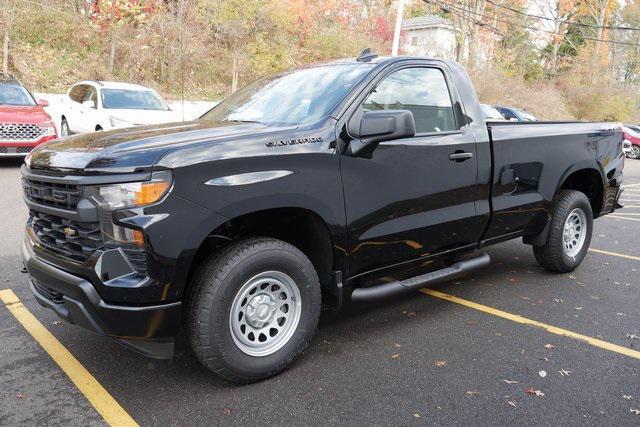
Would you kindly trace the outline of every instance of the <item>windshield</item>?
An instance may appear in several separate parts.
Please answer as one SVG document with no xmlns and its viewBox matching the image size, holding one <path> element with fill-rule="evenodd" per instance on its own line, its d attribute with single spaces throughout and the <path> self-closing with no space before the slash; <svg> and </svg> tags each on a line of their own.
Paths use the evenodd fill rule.
<svg viewBox="0 0 640 427">
<path fill-rule="evenodd" d="M 0 105 L 23 106 L 35 106 L 36 104 L 32 97 L 26 89 L 18 84 L 14 83 L 0 83 Z"/>
<path fill-rule="evenodd" d="M 328 115 L 331 111 L 371 68 L 362 64 L 342 64 L 315 67 L 287 72 L 258 80 L 235 93 L 201 117 L 202 120 L 227 121 L 258 122 L 269 125 L 297 125 L 317 120 Z"/>
<path fill-rule="evenodd" d="M 523 110 L 516 110 L 521 119 L 525 121 L 537 121 L 537 118 L 535 117 L 531 114 Z"/>
<path fill-rule="evenodd" d="M 103 89 L 101 92 L 103 109 L 127 109 L 150 110 L 169 110 L 168 106 L 157 94 L 150 90 L 111 89 Z"/>
<path fill-rule="evenodd" d="M 489 119 L 504 120 L 504 118 L 500 112 L 495 108 L 489 105 L 485 104 L 481 104 L 481 108 L 485 119 Z"/>
</svg>

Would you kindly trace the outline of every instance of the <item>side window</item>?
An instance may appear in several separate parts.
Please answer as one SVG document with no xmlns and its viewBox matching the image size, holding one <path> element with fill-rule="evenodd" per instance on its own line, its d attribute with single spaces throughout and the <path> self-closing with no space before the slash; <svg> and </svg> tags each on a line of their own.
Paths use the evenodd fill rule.
<svg viewBox="0 0 640 427">
<path fill-rule="evenodd" d="M 93 108 L 97 108 L 97 95 L 96 90 L 95 88 L 91 86 L 87 86 L 87 90 L 86 90 L 84 95 L 83 102 L 90 101 L 93 103 Z"/>
<path fill-rule="evenodd" d="M 69 98 L 73 101 L 78 103 L 82 103 L 84 99 L 85 95 L 85 93 L 88 87 L 89 86 L 85 85 L 80 84 L 82 85 L 77 85 L 73 87 L 72 88 L 69 92 Z"/>
<path fill-rule="evenodd" d="M 453 131 L 457 130 L 451 100 L 443 73 L 435 68 L 406 68 L 394 72 L 382 80 L 368 97 L 363 104 L 364 111 L 383 110 L 410 110 L 413 114 L 416 126 L 416 133 L 427 133 Z"/>
</svg>

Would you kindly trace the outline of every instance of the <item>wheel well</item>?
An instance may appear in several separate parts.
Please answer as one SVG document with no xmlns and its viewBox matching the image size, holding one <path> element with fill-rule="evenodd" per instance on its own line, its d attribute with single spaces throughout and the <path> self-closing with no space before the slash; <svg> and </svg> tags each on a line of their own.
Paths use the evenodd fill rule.
<svg viewBox="0 0 640 427">
<path fill-rule="evenodd" d="M 229 221 L 211 232 L 198 249 L 191 266 L 189 276 L 189 282 L 198 265 L 212 253 L 219 251 L 229 244 L 247 237 L 269 237 L 281 240 L 291 244 L 300 250 L 307 256 L 314 266 L 318 275 L 322 289 L 326 290 L 332 283 L 332 274 L 334 262 L 332 239 L 328 228 L 323 219 L 311 211 L 300 208 L 276 208 L 243 215 Z"/>
<path fill-rule="evenodd" d="M 593 213 L 594 218 L 599 216 L 602 207 L 603 197 L 603 189 L 602 180 L 599 172 L 594 169 L 584 169 L 571 173 L 564 181 L 560 189 L 570 189 L 580 191 L 584 193 L 589 198 Z"/>
</svg>

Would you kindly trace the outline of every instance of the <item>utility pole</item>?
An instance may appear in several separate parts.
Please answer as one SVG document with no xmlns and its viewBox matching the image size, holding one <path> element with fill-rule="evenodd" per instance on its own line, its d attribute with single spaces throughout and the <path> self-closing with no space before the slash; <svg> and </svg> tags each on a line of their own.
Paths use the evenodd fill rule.
<svg viewBox="0 0 640 427">
<path fill-rule="evenodd" d="M 392 48 L 392 56 L 397 56 L 398 52 L 400 37 L 400 33 L 402 24 L 404 8 L 404 0 L 397 0 L 397 14 L 394 33 Z"/>
</svg>

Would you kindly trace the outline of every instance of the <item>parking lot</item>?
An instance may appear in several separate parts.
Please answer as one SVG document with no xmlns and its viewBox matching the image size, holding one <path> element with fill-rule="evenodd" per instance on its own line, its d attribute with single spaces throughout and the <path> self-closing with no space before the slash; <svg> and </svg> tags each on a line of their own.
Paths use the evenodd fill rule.
<svg viewBox="0 0 640 427">
<path fill-rule="evenodd" d="M 362 425 L 369 424 L 560 424 L 639 425 L 640 414 L 640 161 L 627 160 L 625 171 L 624 209 L 596 221 L 590 254 L 573 274 L 555 275 L 542 270 L 535 262 L 531 249 L 517 240 L 489 248 L 492 266 L 460 280 L 380 304 L 351 306 L 340 312 L 323 312 L 319 331 L 306 354 L 292 368 L 273 379 L 248 386 L 234 386 L 215 377 L 199 365 L 182 339 L 173 361 L 157 361 L 143 358 L 104 338 L 58 320 L 54 313 L 39 306 L 29 292 L 26 275 L 21 273 L 20 243 L 26 211 L 21 199 L 18 161 L 3 160 L 0 164 L 1 205 L 0 250 L 0 425 L 70 424 L 77 425 L 127 424 L 156 425 L 265 424 L 269 423 Z"/>
</svg>

